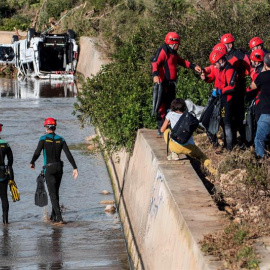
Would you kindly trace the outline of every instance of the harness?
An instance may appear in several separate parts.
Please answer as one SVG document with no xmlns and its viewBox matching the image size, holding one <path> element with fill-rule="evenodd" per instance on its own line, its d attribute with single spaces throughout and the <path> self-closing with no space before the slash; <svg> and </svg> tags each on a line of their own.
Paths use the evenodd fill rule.
<svg viewBox="0 0 270 270">
<path fill-rule="evenodd" d="M 52 148 L 52 152 L 53 160 L 57 160 L 56 153 L 55 149 L 56 151 L 55 138 L 54 140 L 55 134 L 51 135 L 54 137 L 52 138 L 46 136 L 45 139 L 45 143 L 48 140 L 52 140 L 53 144 Z M 54 162 L 48 163 L 43 166 L 44 171 L 47 167 L 49 167 L 54 165 L 58 165 L 57 164 L 62 166 L 63 168 L 64 162 L 62 161 L 56 161 Z"/>
<path fill-rule="evenodd" d="M 7 169 L 6 171 L 7 166 L 5 166 L 3 154 L 1 146 L 0 147 L 0 181 L 2 181 L 6 180 L 8 174 L 7 173 Z"/>
</svg>

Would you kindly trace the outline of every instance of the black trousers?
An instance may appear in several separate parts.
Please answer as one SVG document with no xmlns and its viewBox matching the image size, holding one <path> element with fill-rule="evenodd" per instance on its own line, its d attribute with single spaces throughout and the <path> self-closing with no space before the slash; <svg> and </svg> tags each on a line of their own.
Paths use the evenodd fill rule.
<svg viewBox="0 0 270 270">
<path fill-rule="evenodd" d="M 63 167 L 61 163 L 56 163 L 52 165 L 47 167 L 45 171 L 45 177 L 51 202 L 52 206 L 52 208 L 51 219 L 57 222 L 62 221 L 62 217 L 59 202 L 59 190 L 62 178 L 63 172 Z"/>
<path fill-rule="evenodd" d="M 5 181 L 0 181 L 0 195 L 2 203 L 2 210 L 3 216 L 8 216 L 9 206 L 7 191 L 8 187 L 8 180 L 3 180 Z"/>
<path fill-rule="evenodd" d="M 161 102 L 162 109 L 160 113 L 160 111 L 158 111 L 157 116 L 157 124 L 159 130 L 162 126 L 164 122 L 168 109 L 170 109 L 171 104 L 172 102 L 176 97 L 176 87 L 174 82 L 168 83 L 170 82 L 164 82 L 162 83 L 163 91 Z"/>
<path fill-rule="evenodd" d="M 233 142 L 237 144 L 237 131 L 239 132 L 242 144 L 246 142 L 246 138 L 244 121 L 245 117 L 245 92 L 246 94 L 245 87 L 245 82 L 239 82 L 241 83 L 237 84 L 236 91 L 233 98 L 232 105 L 232 122 Z"/>
</svg>

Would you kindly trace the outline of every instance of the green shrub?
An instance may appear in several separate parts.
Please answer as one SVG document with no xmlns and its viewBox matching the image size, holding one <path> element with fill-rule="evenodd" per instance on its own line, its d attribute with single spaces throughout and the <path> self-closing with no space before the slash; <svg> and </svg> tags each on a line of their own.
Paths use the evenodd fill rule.
<svg viewBox="0 0 270 270">
<path fill-rule="evenodd" d="M 4 0 L 2 0 L 0 3 L 0 19 L 5 18 L 11 17 L 15 12 L 15 9 L 10 7 L 6 1 Z"/>
<path fill-rule="evenodd" d="M 0 27 L 1 30 L 8 31 L 14 31 L 14 28 L 19 29 L 24 31 L 28 29 L 31 21 L 30 21 L 29 17 L 22 15 L 15 15 L 10 18 L 6 18 L 1 20 Z"/>
<path fill-rule="evenodd" d="M 94 125 L 100 128 L 111 144 L 115 144 L 116 148 L 123 147 L 132 148 L 137 129 L 144 127 L 155 127 L 155 119 L 150 117 L 152 95 L 151 60 L 157 49 L 163 42 L 165 34 L 170 31 L 177 31 L 181 37 L 181 45 L 179 53 L 183 58 L 203 66 L 209 66 L 208 57 L 213 46 L 217 43 L 220 36 L 229 31 L 235 36 L 237 47 L 242 47 L 248 50 L 248 42 L 254 35 L 260 35 L 265 41 L 266 47 L 270 40 L 264 23 L 270 11 L 269 3 L 263 0 L 259 2 L 264 4 L 264 9 L 261 9 L 257 2 L 247 1 L 217 1 L 215 6 L 210 10 L 198 9 L 184 1 L 178 0 L 160 1 L 137 1 L 133 0 L 110 10 L 109 16 L 106 16 L 95 25 L 96 34 L 100 33 L 108 46 L 108 53 L 114 62 L 107 67 L 96 77 L 88 81 L 83 88 L 82 92 L 78 97 L 78 102 L 76 106 L 78 113 L 82 119 L 91 119 Z M 186 99 L 190 99 L 198 105 L 205 105 L 212 85 L 207 84 L 199 80 L 194 72 L 190 70 L 179 68 L 179 79 L 177 85 L 177 96 Z M 105 101 L 109 100 L 112 105 L 106 109 L 105 117 L 97 110 L 102 110 L 102 106 L 97 106 L 104 96 Z M 114 116 L 114 121 L 110 120 Z"/>
<path fill-rule="evenodd" d="M 6 0 L 7 4 L 11 9 L 13 8 L 18 10 L 18 9 L 22 8 L 29 7 L 34 4 L 40 3 L 40 0 Z"/>
<path fill-rule="evenodd" d="M 124 147 L 131 152 L 136 133 L 138 128 L 147 127 L 154 127 L 151 116 L 151 79 L 148 72 L 149 64 L 143 58 L 139 59 L 144 56 L 138 50 L 140 45 L 144 40 L 135 35 L 132 39 L 130 43 L 126 43 L 113 57 L 118 60 L 104 67 L 102 71 L 95 78 L 88 79 L 82 90 L 78 95 L 78 102 L 75 106 L 80 119 L 84 122 L 90 117 L 92 123 L 98 127 L 107 140 L 107 144 L 108 150 L 115 150 Z"/>
</svg>

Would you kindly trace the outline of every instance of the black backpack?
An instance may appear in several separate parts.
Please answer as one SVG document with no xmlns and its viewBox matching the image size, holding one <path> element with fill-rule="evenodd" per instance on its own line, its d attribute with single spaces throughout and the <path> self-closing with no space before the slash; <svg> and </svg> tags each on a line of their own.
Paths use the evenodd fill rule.
<svg viewBox="0 0 270 270">
<path fill-rule="evenodd" d="M 172 130 L 171 131 L 171 138 L 175 141 L 180 144 L 184 144 L 189 140 L 193 133 L 197 128 L 199 124 L 199 121 L 195 116 L 193 112 L 189 112 L 186 110 L 179 119 Z"/>
</svg>

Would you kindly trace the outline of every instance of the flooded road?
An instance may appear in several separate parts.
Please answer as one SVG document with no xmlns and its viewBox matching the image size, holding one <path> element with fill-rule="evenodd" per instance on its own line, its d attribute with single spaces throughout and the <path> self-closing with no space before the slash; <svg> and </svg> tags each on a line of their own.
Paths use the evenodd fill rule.
<svg viewBox="0 0 270 270">
<path fill-rule="evenodd" d="M 15 178 L 22 198 L 19 202 L 13 203 L 9 194 L 10 209 L 9 214 L 9 225 L 5 226 L 0 223 L 0 269 L 96 269 L 103 270 L 129 269 L 128 258 L 120 222 L 117 214 L 108 214 L 104 212 L 105 206 L 99 203 L 103 200 L 114 200 L 109 176 L 102 155 L 98 153 L 94 155 L 89 152 L 85 139 L 88 136 L 94 134 L 94 127 L 88 127 L 81 129 L 78 121 L 72 114 L 76 91 L 76 86 L 71 84 L 67 86 L 59 82 L 48 85 L 44 82 L 26 81 L 21 84 L 13 80 L 0 79 L 0 89 L 1 93 L 0 106 L 0 123 L 4 124 L 1 138 L 8 141 L 13 151 L 14 159 L 14 167 Z M 36 187 L 36 179 L 42 167 L 43 159 L 41 155 L 37 162 L 35 171 L 30 170 L 29 164 L 40 136 L 44 134 L 44 119 L 52 116 L 57 119 L 57 128 L 56 133 L 64 137 L 71 150 L 78 167 L 79 177 L 74 181 L 72 177 L 72 167 L 62 152 L 62 158 L 64 162 L 64 173 L 60 190 L 60 204 L 63 210 L 63 219 L 69 223 L 61 226 L 56 226 L 46 221 L 47 213 L 51 211 L 50 202 L 46 209 L 34 206 L 34 195 Z M 109 190 L 111 195 L 101 195 L 102 190 Z"/>
</svg>

